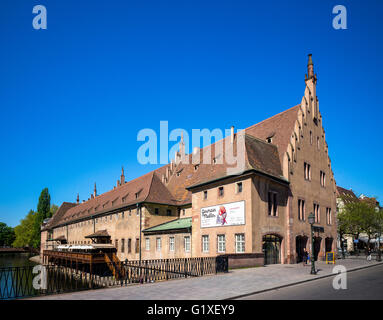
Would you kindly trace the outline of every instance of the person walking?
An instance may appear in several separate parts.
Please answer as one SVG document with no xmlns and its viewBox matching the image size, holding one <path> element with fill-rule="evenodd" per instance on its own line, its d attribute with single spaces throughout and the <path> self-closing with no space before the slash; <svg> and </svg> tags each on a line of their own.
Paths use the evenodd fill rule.
<svg viewBox="0 0 383 320">
<path fill-rule="evenodd" d="M 308 253 L 305 247 L 303 250 L 303 266 L 306 266 L 307 264 L 308 257 Z"/>
<path fill-rule="evenodd" d="M 371 254 L 371 249 L 372 248 L 368 247 L 367 252 L 367 261 L 371 261 L 371 257 L 372 259 Z"/>
</svg>

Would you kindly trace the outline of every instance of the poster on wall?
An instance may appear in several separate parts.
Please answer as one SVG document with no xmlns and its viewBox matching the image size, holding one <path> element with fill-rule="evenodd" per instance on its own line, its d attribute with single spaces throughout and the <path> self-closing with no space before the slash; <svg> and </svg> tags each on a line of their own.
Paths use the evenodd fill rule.
<svg viewBox="0 0 383 320">
<path fill-rule="evenodd" d="M 245 224 L 245 201 L 236 202 L 230 203 L 214 206 L 209 207 L 201 208 L 201 228 L 214 227 L 227 226 L 240 225 Z"/>
</svg>

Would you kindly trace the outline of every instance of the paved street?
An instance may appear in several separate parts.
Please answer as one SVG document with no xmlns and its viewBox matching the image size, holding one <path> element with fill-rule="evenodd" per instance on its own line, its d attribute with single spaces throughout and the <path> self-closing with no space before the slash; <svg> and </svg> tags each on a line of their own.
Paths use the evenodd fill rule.
<svg viewBox="0 0 383 320">
<path fill-rule="evenodd" d="M 330 300 L 352 299 L 365 300 L 383 299 L 383 265 L 372 267 L 347 273 L 347 289 L 343 290 L 342 289 L 336 290 L 333 288 L 332 284 L 334 277 L 330 277 L 283 288 L 266 292 L 248 296 L 240 299 L 247 300 L 323 300 L 321 299 Z"/>
<path fill-rule="evenodd" d="M 215 300 L 224 299 L 230 299 L 258 292 L 313 279 L 318 279 L 324 276 L 332 275 L 333 265 L 327 265 L 323 262 L 318 262 L 317 267 L 319 271 L 317 275 L 310 275 L 310 266 L 294 265 L 271 265 L 264 267 L 233 270 L 226 274 L 160 282 L 141 285 L 133 285 L 125 287 L 118 287 L 77 292 L 58 295 L 46 296 L 39 297 L 33 299 L 57 299 L 64 300 L 68 299 L 83 300 L 93 299 L 100 300 L 150 300 L 154 299 L 167 300 L 204 300 L 211 299 Z M 355 269 L 367 266 L 376 265 L 376 261 L 367 262 L 363 257 L 351 259 L 339 260 L 336 265 L 343 265 L 349 270 Z M 326 280 L 330 281 L 331 277 Z"/>
</svg>

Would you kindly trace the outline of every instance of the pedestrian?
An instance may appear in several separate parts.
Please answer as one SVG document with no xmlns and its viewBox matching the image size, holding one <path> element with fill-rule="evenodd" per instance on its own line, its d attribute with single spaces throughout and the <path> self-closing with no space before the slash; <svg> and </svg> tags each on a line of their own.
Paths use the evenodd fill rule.
<svg viewBox="0 0 383 320">
<path fill-rule="evenodd" d="M 305 247 L 303 250 L 303 266 L 306 266 L 307 264 L 308 257 L 308 253 Z"/>
<path fill-rule="evenodd" d="M 367 261 L 371 261 L 371 248 L 368 248 L 367 251 Z"/>
</svg>

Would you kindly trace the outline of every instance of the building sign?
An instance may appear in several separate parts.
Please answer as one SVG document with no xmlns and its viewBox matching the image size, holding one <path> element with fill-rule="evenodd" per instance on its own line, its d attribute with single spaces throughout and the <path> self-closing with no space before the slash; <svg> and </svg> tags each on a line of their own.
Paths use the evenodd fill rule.
<svg viewBox="0 0 383 320">
<path fill-rule="evenodd" d="M 214 206 L 209 207 L 201 208 L 201 228 L 226 226 L 241 225 L 245 224 L 245 201 L 239 201 L 241 202 L 236 202 Z"/>
</svg>

